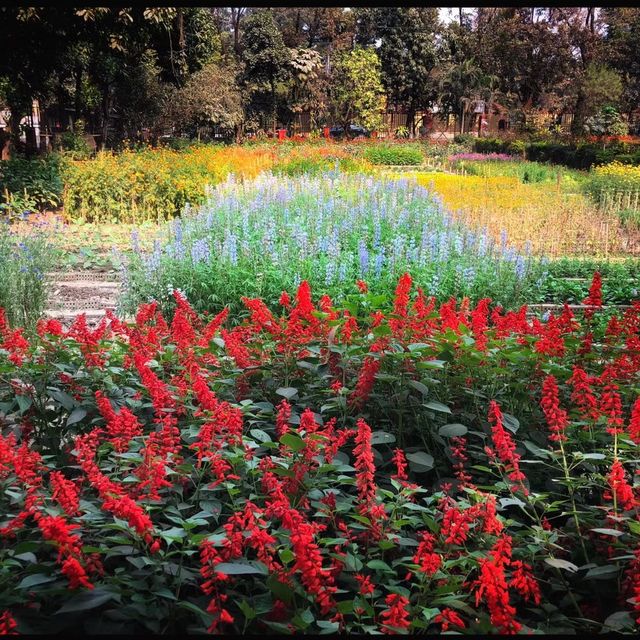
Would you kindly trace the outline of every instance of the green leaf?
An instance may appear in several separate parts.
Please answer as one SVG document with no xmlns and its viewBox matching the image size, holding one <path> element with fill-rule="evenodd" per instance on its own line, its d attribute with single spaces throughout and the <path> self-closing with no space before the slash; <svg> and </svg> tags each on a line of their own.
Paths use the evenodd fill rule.
<svg viewBox="0 0 640 640">
<path fill-rule="evenodd" d="M 258 562 L 250 564 L 251 563 L 233 562 L 231 563 L 220 563 L 215 566 L 215 571 L 227 575 L 238 575 L 253 574 L 268 575 L 268 571 L 265 566 Z"/>
<path fill-rule="evenodd" d="M 375 559 L 368 562 L 366 566 L 373 570 L 378 570 L 387 572 L 391 572 L 392 570 L 390 566 L 382 560 Z"/>
<path fill-rule="evenodd" d="M 459 423 L 450 423 L 442 426 L 438 431 L 439 435 L 446 437 L 455 437 L 464 436 L 468 432 L 468 428 L 464 425 Z"/>
<path fill-rule="evenodd" d="M 305 444 L 303 440 L 298 436 L 292 433 L 286 433 L 280 438 L 280 442 L 285 445 L 292 449 L 293 451 L 297 452 L 305 448 Z"/>
<path fill-rule="evenodd" d="M 37 574 L 33 574 L 26 577 L 19 583 L 18 588 L 21 589 L 25 589 L 41 584 L 52 582 L 56 580 L 56 576 L 51 576 L 44 574 L 39 573 Z"/>
<path fill-rule="evenodd" d="M 385 444 L 389 444 L 394 442 L 397 440 L 393 434 L 383 431 L 379 430 L 377 431 L 373 431 L 371 435 L 371 444 L 374 445 Z"/>
<path fill-rule="evenodd" d="M 251 620 L 256 617 L 256 612 L 249 604 L 244 598 L 238 606 L 245 616 L 247 620 Z"/>
<path fill-rule="evenodd" d="M 545 562 L 551 566 L 555 568 L 564 569 L 573 573 L 578 572 L 578 567 L 574 564 L 568 561 L 562 559 L 556 558 L 545 558 Z"/>
<path fill-rule="evenodd" d="M 291 387 L 281 387 L 276 390 L 276 394 L 280 395 L 289 400 L 294 396 L 298 394 L 298 389 Z"/>
<path fill-rule="evenodd" d="M 439 412 L 451 414 L 451 410 L 444 404 L 437 401 L 431 401 L 424 404 L 425 407 Z"/>
<path fill-rule="evenodd" d="M 87 410 L 81 407 L 77 407 L 72 411 L 67 420 L 67 426 L 71 426 L 71 425 L 81 421 L 85 418 L 87 414 Z"/>
<path fill-rule="evenodd" d="M 590 569 L 585 576 L 585 579 L 609 579 L 613 578 L 617 576 L 619 572 L 619 567 L 615 565 L 604 565 Z"/>
<path fill-rule="evenodd" d="M 419 451 L 418 452 L 408 453 L 406 454 L 406 458 L 411 464 L 411 468 L 417 471 L 423 471 L 428 470 L 433 468 L 434 460 L 433 456 L 425 452 Z"/>
<path fill-rule="evenodd" d="M 74 399 L 70 395 L 63 391 L 57 389 L 49 390 L 49 394 L 53 400 L 57 401 L 61 405 L 67 410 L 70 411 L 72 410 L 76 403 Z"/>
<path fill-rule="evenodd" d="M 288 604 L 293 603 L 294 594 L 293 590 L 288 586 L 279 581 L 275 575 L 269 575 L 266 582 L 268 588 L 277 598 Z"/>
<path fill-rule="evenodd" d="M 591 531 L 604 535 L 608 535 L 618 537 L 624 535 L 624 532 L 619 531 L 614 529 L 604 528 L 592 528 Z"/>
<path fill-rule="evenodd" d="M 20 394 L 16 396 L 16 398 L 20 411 L 20 413 L 24 413 L 31 407 L 32 403 L 32 397 Z"/>
<path fill-rule="evenodd" d="M 514 433 L 518 431 L 520 424 L 517 418 L 512 415 L 507 413 L 503 413 L 503 423 L 505 427 Z"/>
<path fill-rule="evenodd" d="M 254 437 L 257 441 L 262 442 L 271 442 L 271 437 L 264 431 L 260 429 L 255 428 L 250 430 L 250 435 Z"/>
<path fill-rule="evenodd" d="M 420 392 L 425 397 L 429 395 L 429 391 L 428 387 L 421 382 L 419 381 L 414 380 L 410 380 L 409 379 L 408 384 Z"/>
<path fill-rule="evenodd" d="M 631 628 L 634 626 L 634 622 L 629 611 L 617 611 L 606 618 L 604 622 L 604 626 L 614 630 L 620 630 L 624 628 Z"/>
<path fill-rule="evenodd" d="M 88 610 L 96 608 L 115 598 L 115 594 L 98 589 L 81 593 L 65 604 L 55 614 L 67 613 Z"/>
</svg>

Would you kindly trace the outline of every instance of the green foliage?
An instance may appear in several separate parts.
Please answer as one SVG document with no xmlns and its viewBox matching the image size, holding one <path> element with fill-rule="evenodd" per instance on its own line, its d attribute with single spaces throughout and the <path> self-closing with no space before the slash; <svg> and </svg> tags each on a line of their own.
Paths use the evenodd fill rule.
<svg viewBox="0 0 640 640">
<path fill-rule="evenodd" d="M 630 304 L 640 296 L 640 260 L 631 258 L 623 261 L 612 261 L 589 259 L 575 259 L 564 258 L 550 261 L 545 265 L 545 277 L 541 280 L 540 285 L 532 301 L 561 304 L 565 301 L 574 304 L 579 304 L 587 297 L 592 275 L 596 270 L 602 274 L 603 284 L 602 291 L 603 303 L 607 305 Z"/>
<path fill-rule="evenodd" d="M 33 329 L 36 321 L 43 313 L 46 301 L 46 285 L 45 274 L 51 265 L 51 250 L 47 235 L 56 231 L 50 228 L 33 229 L 28 233 L 19 236 L 13 232 L 11 226 L 6 220 L 0 223 L 0 308 L 4 308 L 8 319 L 12 323 Z"/>
<path fill-rule="evenodd" d="M 591 135 L 600 136 L 622 136 L 628 134 L 628 126 L 615 107 L 611 106 L 604 106 L 594 115 L 586 119 L 585 124 L 585 131 Z"/>
<path fill-rule="evenodd" d="M 335 111 L 334 115 L 337 121 L 345 125 L 352 124 L 359 124 L 370 130 L 378 130 L 382 124 L 382 112 L 384 108 L 384 90 L 382 82 L 380 59 L 374 49 L 357 47 L 353 50 L 343 52 L 338 58 L 334 67 L 331 93 Z"/>
<path fill-rule="evenodd" d="M 425 161 L 419 145 L 404 144 L 392 144 L 386 145 L 382 144 L 368 145 L 362 154 L 367 160 L 376 165 L 420 165 Z"/>
<path fill-rule="evenodd" d="M 175 91 L 171 97 L 168 109 L 178 130 L 198 131 L 202 128 L 210 129 L 217 128 L 229 138 L 244 119 L 242 96 L 236 81 L 237 70 L 229 66 L 223 67 L 215 63 L 209 63 L 191 76 L 184 87 Z"/>
<path fill-rule="evenodd" d="M 628 164 L 640 164 L 640 149 L 637 145 L 625 143 L 612 143 L 603 148 L 603 144 L 588 143 L 566 144 L 542 141 L 532 142 L 526 142 L 519 140 L 513 141 L 496 138 L 478 138 L 474 144 L 474 150 L 481 153 L 503 153 L 520 154 L 524 150 L 527 159 L 532 161 L 562 164 L 574 169 L 588 169 L 595 165 L 607 164 L 616 161 L 623 161 Z"/>
<path fill-rule="evenodd" d="M 31 160 L 18 157 L 0 162 L 0 205 L 10 216 L 19 215 L 26 211 L 43 210 L 56 208 L 61 202 L 63 187 L 63 181 L 61 175 L 63 162 L 58 154 L 50 154 L 45 157 Z"/>
<path fill-rule="evenodd" d="M 60 137 L 60 145 L 62 154 L 74 160 L 81 160 L 90 157 L 90 149 L 85 137 L 85 126 L 83 121 L 80 119 L 74 123 L 74 129 L 71 131 L 65 131 Z"/>
<path fill-rule="evenodd" d="M 0 352 L 0 405 L 5 423 L 0 438 L 0 523 L 13 539 L 0 546 L 0 597 L 5 625 L 15 617 L 19 633 L 164 634 L 216 632 L 239 635 L 306 633 L 382 634 L 394 631 L 436 635 L 449 620 L 450 630 L 480 635 L 568 633 L 580 637 L 614 630 L 638 634 L 631 577 L 637 573 L 637 427 L 616 421 L 634 410 L 637 362 L 620 356 L 638 335 L 638 309 L 616 318 L 620 331 L 607 331 L 598 316 L 533 322 L 522 314 L 453 301 L 437 310 L 404 277 L 394 301 L 367 293 L 353 294 L 339 307 L 302 287 L 292 307 L 270 316 L 256 300 L 245 300 L 248 310 L 227 320 L 196 316 L 185 299 L 170 328 L 153 303 L 140 308 L 136 324 L 112 321 L 90 333 L 80 319 L 68 333 L 49 322 L 25 345 L 3 324 Z"/>
</svg>

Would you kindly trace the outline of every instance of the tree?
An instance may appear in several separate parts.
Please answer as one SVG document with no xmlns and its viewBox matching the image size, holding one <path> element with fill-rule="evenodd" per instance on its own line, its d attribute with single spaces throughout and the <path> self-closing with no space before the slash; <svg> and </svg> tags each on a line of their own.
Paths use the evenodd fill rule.
<svg viewBox="0 0 640 640">
<path fill-rule="evenodd" d="M 628 134 L 628 127 L 626 123 L 622 118 L 616 108 L 612 106 L 604 106 L 597 113 L 592 116 L 587 118 L 585 122 L 585 131 L 591 135 L 602 136 L 620 136 Z"/>
<path fill-rule="evenodd" d="M 485 74 L 490 74 L 499 78 L 498 88 L 506 104 L 524 114 L 541 106 L 543 98 L 549 101 L 549 95 L 566 77 L 570 77 L 576 65 L 575 50 L 576 43 L 572 42 L 566 25 L 554 17 L 553 9 L 535 8 L 493 8 L 481 7 L 476 10 L 474 23 L 473 54 L 478 64 Z"/>
<path fill-rule="evenodd" d="M 601 18 L 604 30 L 604 58 L 609 66 L 620 74 L 624 87 L 620 100 L 623 110 L 629 114 L 640 105 L 640 57 L 638 53 L 640 49 L 640 7 L 606 7 L 601 10 Z"/>
<path fill-rule="evenodd" d="M 312 49 L 299 48 L 290 50 L 291 56 L 290 62 L 292 82 L 287 104 L 289 111 L 293 114 L 309 112 L 313 129 L 317 127 L 318 123 L 325 111 L 327 102 L 326 89 L 327 83 L 323 73 L 321 54 Z"/>
<path fill-rule="evenodd" d="M 436 51 L 436 39 L 439 28 L 438 9 L 431 7 L 423 8 L 409 7 L 382 7 L 371 10 L 374 24 L 372 36 L 381 40 L 379 51 L 382 73 L 382 79 L 390 99 L 406 108 L 407 116 L 407 127 L 411 136 L 415 135 L 415 115 L 418 110 L 428 108 L 435 102 L 437 94 L 437 84 L 435 73 L 437 60 Z"/>
<path fill-rule="evenodd" d="M 260 10 L 250 15 L 245 21 L 245 26 L 242 41 L 242 60 L 245 66 L 244 79 L 254 97 L 258 97 L 267 90 L 269 94 L 270 110 L 274 131 L 277 123 L 277 84 L 288 77 L 290 57 L 289 51 L 285 45 L 281 34 L 274 19 L 272 12 L 268 10 Z"/>
<path fill-rule="evenodd" d="M 244 118 L 241 93 L 236 82 L 237 68 L 229 66 L 225 66 L 215 63 L 210 63 L 191 76 L 184 87 L 173 92 L 168 102 L 168 112 L 179 130 L 194 128 L 200 138 L 200 128 L 216 128 L 222 130 L 223 134 L 229 136 L 237 130 Z"/>
<path fill-rule="evenodd" d="M 382 115 L 385 104 L 385 96 L 380 61 L 375 51 L 369 48 L 356 47 L 354 50 L 342 53 L 338 59 L 334 68 L 331 92 L 334 113 L 337 121 L 343 124 L 346 132 L 348 124 L 354 123 L 359 124 L 371 130 L 379 128 L 382 124 Z"/>
</svg>

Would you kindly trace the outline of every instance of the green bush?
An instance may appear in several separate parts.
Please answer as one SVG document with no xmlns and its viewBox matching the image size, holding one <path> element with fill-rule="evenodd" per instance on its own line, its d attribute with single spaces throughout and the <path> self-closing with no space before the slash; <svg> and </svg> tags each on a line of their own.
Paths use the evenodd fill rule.
<svg viewBox="0 0 640 640">
<path fill-rule="evenodd" d="M 474 151 L 482 153 L 498 153 L 525 154 L 527 160 L 539 162 L 548 162 L 556 164 L 562 164 L 573 169 L 586 170 L 592 166 L 606 164 L 616 161 L 635 165 L 640 164 L 640 150 L 637 145 L 625 143 L 614 143 L 604 148 L 601 144 L 589 143 L 567 144 L 545 141 L 526 142 L 521 140 L 509 141 L 496 138 L 480 138 L 474 144 Z"/>
<path fill-rule="evenodd" d="M 418 145 L 402 144 L 394 145 L 373 145 L 366 148 L 363 154 L 364 158 L 376 165 L 419 165 L 423 163 L 424 159 L 423 153 Z"/>
<path fill-rule="evenodd" d="M 35 159 L 15 158 L 0 162 L 0 201 L 7 212 L 11 215 L 18 215 L 27 210 L 43 210 L 58 207 L 61 202 L 63 183 L 61 175 L 62 169 L 62 160 L 58 154 L 51 154 L 42 158 Z"/>
</svg>

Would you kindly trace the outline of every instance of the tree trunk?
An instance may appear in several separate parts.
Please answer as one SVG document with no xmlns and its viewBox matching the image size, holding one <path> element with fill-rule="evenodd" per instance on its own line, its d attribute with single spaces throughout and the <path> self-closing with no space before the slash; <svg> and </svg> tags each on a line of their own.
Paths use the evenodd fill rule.
<svg viewBox="0 0 640 640">
<path fill-rule="evenodd" d="M 574 110 L 574 117 L 571 126 L 571 130 L 572 134 L 578 136 L 583 133 L 583 127 L 586 114 L 586 97 L 583 90 L 581 88 L 578 92 L 577 98 Z"/>
<path fill-rule="evenodd" d="M 275 137 L 277 125 L 277 108 L 276 101 L 275 84 L 275 80 L 273 76 L 271 76 L 270 79 L 271 94 L 272 106 L 273 132 Z"/>
<path fill-rule="evenodd" d="M 77 67 L 75 71 L 75 80 L 74 115 L 74 122 L 81 118 L 82 112 L 82 84 L 83 70 L 81 67 Z"/>
<path fill-rule="evenodd" d="M 24 110 L 18 102 L 12 103 L 9 99 L 7 102 L 11 116 L 8 123 L 10 137 L 9 142 L 9 151 L 10 155 L 20 150 L 21 146 L 20 135 L 20 122 L 24 114 Z"/>
<path fill-rule="evenodd" d="M 410 138 L 415 138 L 415 107 L 411 104 L 407 110 L 407 118 L 406 125 Z"/>
</svg>

